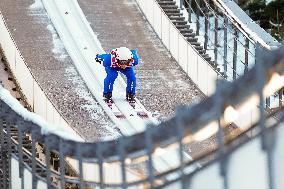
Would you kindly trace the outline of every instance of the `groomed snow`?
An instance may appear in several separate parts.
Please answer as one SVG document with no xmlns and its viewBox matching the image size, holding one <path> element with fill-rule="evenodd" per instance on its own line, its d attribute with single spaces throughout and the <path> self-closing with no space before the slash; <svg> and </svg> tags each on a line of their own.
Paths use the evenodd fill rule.
<svg viewBox="0 0 284 189">
<path fill-rule="evenodd" d="M 104 67 L 94 61 L 94 56 L 98 53 L 105 53 L 97 37 L 92 30 L 77 2 L 78 1 L 42 1 L 59 35 L 63 42 L 65 47 L 73 61 L 78 71 L 91 92 L 110 117 L 117 125 L 123 134 L 130 135 L 134 133 L 144 131 L 146 123 L 156 121 L 152 118 L 145 120 L 140 118 L 129 104 L 125 100 L 125 89 L 126 85 L 122 78 L 119 76 L 114 86 L 113 99 L 116 105 L 123 113 L 126 117 L 126 119 L 118 120 L 102 100 L 102 96 L 104 79 L 106 75 Z"/>
<path fill-rule="evenodd" d="M 67 111 L 68 120 L 75 129 L 83 135 L 90 141 L 97 140 L 92 137 L 92 133 L 97 133 L 101 140 L 110 139 L 114 139 L 120 136 L 120 133 L 115 129 L 116 125 L 110 120 L 109 120 L 103 109 L 93 97 L 93 96 L 87 89 L 82 79 L 78 74 L 76 70 L 73 65 L 69 65 L 71 66 L 66 67 L 64 77 L 67 78 L 68 87 L 71 86 L 72 90 L 71 97 L 67 98 L 73 100 L 77 96 L 76 101 L 65 103 L 66 102 L 61 103 L 62 99 L 56 99 L 56 102 L 59 101 L 59 105 L 65 105 L 67 108 L 63 111 L 61 110 L 62 115 L 66 116 Z M 64 45 L 58 35 L 57 32 L 51 23 L 46 13 L 45 8 L 41 0 L 35 0 L 33 4 L 29 5 L 29 15 L 35 17 L 38 24 L 45 25 L 48 31 L 51 35 L 51 52 L 53 53 L 53 57 L 58 61 L 58 66 L 62 65 L 64 67 L 71 60 L 65 49 Z M 74 111 L 70 115 L 68 109 L 72 104 L 76 104 Z M 78 120 L 69 120 L 76 115 L 84 113 Z M 53 94 L 48 96 L 51 98 L 54 98 Z M 82 133 L 91 133 L 86 136 Z M 50 89 L 47 88 L 47 91 L 50 92 Z M 80 128 L 75 127 L 78 125 Z M 53 73 L 57 75 L 57 72 Z M 56 80 L 56 76 L 54 80 Z"/>
</svg>

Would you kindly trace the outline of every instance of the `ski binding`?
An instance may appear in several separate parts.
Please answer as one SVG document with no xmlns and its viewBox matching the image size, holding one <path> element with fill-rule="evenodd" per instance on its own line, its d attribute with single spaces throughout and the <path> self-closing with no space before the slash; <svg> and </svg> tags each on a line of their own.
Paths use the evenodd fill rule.
<svg viewBox="0 0 284 189">
<path fill-rule="evenodd" d="M 128 102 L 130 105 L 135 111 L 139 117 L 143 118 L 147 118 L 149 117 L 147 113 L 147 112 L 144 111 L 136 101 L 128 101 Z"/>
</svg>

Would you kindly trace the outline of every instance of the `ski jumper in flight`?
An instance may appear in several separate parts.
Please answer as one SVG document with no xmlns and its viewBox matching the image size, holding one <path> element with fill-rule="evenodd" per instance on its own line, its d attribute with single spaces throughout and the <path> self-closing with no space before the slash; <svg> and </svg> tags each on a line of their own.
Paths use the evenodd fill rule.
<svg viewBox="0 0 284 189">
<path fill-rule="evenodd" d="M 105 68 L 105 70 L 107 74 L 106 78 L 104 80 L 104 89 L 103 94 L 104 100 L 108 102 L 112 101 L 112 97 L 113 85 L 117 77 L 119 72 L 123 73 L 126 76 L 127 80 L 126 95 L 126 99 L 130 102 L 135 102 L 136 82 L 136 78 L 135 74 L 134 69 L 133 67 L 138 64 L 138 56 L 136 50 L 129 50 L 128 48 L 124 47 L 118 47 L 120 48 L 113 49 L 110 53 L 106 54 L 97 54 L 96 57 L 96 61 L 102 64 Z"/>
</svg>

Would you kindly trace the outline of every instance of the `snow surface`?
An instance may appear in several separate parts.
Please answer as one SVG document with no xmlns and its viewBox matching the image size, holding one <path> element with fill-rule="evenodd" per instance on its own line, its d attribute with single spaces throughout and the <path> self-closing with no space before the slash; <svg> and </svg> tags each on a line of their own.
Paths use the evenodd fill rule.
<svg viewBox="0 0 284 189">
<path fill-rule="evenodd" d="M 81 107 L 89 112 L 90 112 L 90 116 L 91 116 L 93 120 L 98 120 L 100 119 L 100 115 L 97 112 L 102 113 L 103 110 L 98 102 L 94 101 L 94 100 L 91 94 L 83 88 L 85 84 L 81 79 L 77 77 L 77 73 L 75 69 L 72 67 L 73 68 L 68 68 L 67 67 L 66 72 L 70 79 L 69 80 L 76 86 L 73 90 L 78 94 L 78 96 L 86 101 L 86 103 L 81 106 Z M 102 137 L 100 140 L 108 140 L 115 139 L 121 136 L 117 130 L 115 130 L 115 124 L 111 124 L 113 125 L 108 125 L 106 128 L 110 134 L 107 136 Z"/>
<path fill-rule="evenodd" d="M 104 102 L 100 102 L 101 99 L 102 101 L 103 81 L 106 75 L 104 67 L 94 62 L 94 56 L 98 53 L 105 53 L 100 43 L 90 27 L 89 24 L 76 1 L 66 1 L 44 0 L 44 4 L 51 19 L 64 44 L 78 71 L 81 75 L 92 93 L 100 103 L 100 104 L 110 116 L 117 124 L 119 128 L 124 135 L 131 135 L 138 132 L 142 132 L 145 128 L 146 124 L 155 121 L 151 118 L 145 121 L 138 117 L 129 104 L 124 98 L 126 85 L 124 81 L 121 77 L 118 77 L 117 81 L 114 86 L 114 92 L 113 99 L 116 105 L 127 117 L 121 121 L 111 116 L 112 113 Z M 157 165 L 161 162 L 165 161 L 163 157 L 157 156 L 153 158 L 156 170 L 164 170 L 179 162 L 178 154 L 175 150 L 173 151 L 169 151 L 170 157 L 175 160 L 172 162 L 166 162 L 166 164 L 162 166 Z M 191 159 L 189 155 L 187 159 Z"/>
<path fill-rule="evenodd" d="M 64 61 L 64 59 L 68 56 L 65 53 L 65 49 L 63 44 L 59 37 L 58 36 L 53 26 L 51 24 L 47 26 L 47 29 L 51 32 L 53 41 L 53 45 L 54 45 L 52 52 L 54 53 L 56 58 L 62 60 L 60 61 Z"/>
<path fill-rule="evenodd" d="M 30 112 L 26 109 L 11 95 L 9 91 L 5 89 L 0 85 L 0 99 L 8 105 L 13 110 L 25 120 L 30 121 L 36 124 L 41 127 L 41 133 L 45 135 L 51 133 L 59 136 L 65 139 L 77 141 L 81 142 L 85 141 L 76 134 L 69 131 L 71 130 L 61 125 L 52 125 L 47 123 L 43 118 L 38 115 L 34 113 Z"/>
<path fill-rule="evenodd" d="M 78 4 L 77 1 L 49 1 L 45 0 L 43 3 L 52 21 L 64 44 L 78 71 L 84 80 L 86 84 L 99 103 L 105 110 L 112 120 L 116 123 L 123 134 L 130 135 L 134 133 L 143 131 L 145 129 L 145 125 L 150 122 L 156 122 L 153 118 L 146 120 L 140 118 L 124 98 L 126 85 L 123 79 L 119 76 L 114 86 L 113 99 L 116 105 L 123 113 L 126 117 L 126 119 L 118 120 L 107 106 L 102 99 L 102 96 L 104 81 L 106 74 L 103 66 L 95 62 L 94 58 L 96 54 L 105 53 L 97 37 L 93 32 L 90 26 Z"/>
<path fill-rule="evenodd" d="M 29 6 L 29 8 L 32 14 L 37 14 L 37 15 L 41 20 L 43 23 L 47 24 L 47 28 L 50 32 L 52 34 L 53 46 L 54 44 L 52 51 L 57 59 L 63 62 L 64 60 L 67 56 L 66 52 L 65 54 L 65 49 L 63 44 L 57 34 L 56 31 L 52 25 L 45 22 L 43 18 L 36 13 L 42 12 L 44 11 L 44 7 L 41 1 L 42 0 L 35 0 L 34 3 Z"/>
<path fill-rule="evenodd" d="M 102 108 L 93 98 L 92 94 L 88 93 L 84 84 L 74 68 L 70 66 L 66 68 L 66 75 L 69 81 L 72 82 L 72 90 L 76 93 L 80 100 L 81 105 L 81 109 L 87 112 L 93 123 L 98 122 L 101 118 L 100 116 L 104 113 Z M 30 14 L 40 19 L 40 24 L 46 24 L 48 30 L 52 36 L 52 42 L 53 46 L 52 51 L 56 59 L 63 64 L 67 61 L 68 55 L 66 52 L 64 45 L 58 35 L 55 29 L 51 23 L 45 20 L 47 16 L 45 12 L 45 8 L 41 0 L 35 0 L 34 3 L 29 6 Z M 102 133 L 102 131 L 98 134 L 101 136 L 100 140 L 108 140 L 118 138 L 120 135 L 118 131 L 114 129 L 115 124 L 110 122 L 110 124 L 106 123 L 104 128 L 107 132 Z M 88 128 L 92 126 L 87 125 Z"/>
</svg>

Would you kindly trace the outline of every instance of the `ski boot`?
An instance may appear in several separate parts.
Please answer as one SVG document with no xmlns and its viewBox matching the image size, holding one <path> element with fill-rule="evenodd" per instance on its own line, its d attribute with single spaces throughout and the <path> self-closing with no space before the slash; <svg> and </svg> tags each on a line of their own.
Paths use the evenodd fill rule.
<svg viewBox="0 0 284 189">
<path fill-rule="evenodd" d="M 136 102 L 135 98 L 135 94 L 131 93 L 127 93 L 126 95 L 126 99 L 133 108 L 135 107 L 135 102 Z"/>
<path fill-rule="evenodd" d="M 108 93 L 103 93 L 104 100 L 110 107 L 112 103 L 113 103 L 112 98 L 112 93 L 110 92 Z"/>
</svg>

